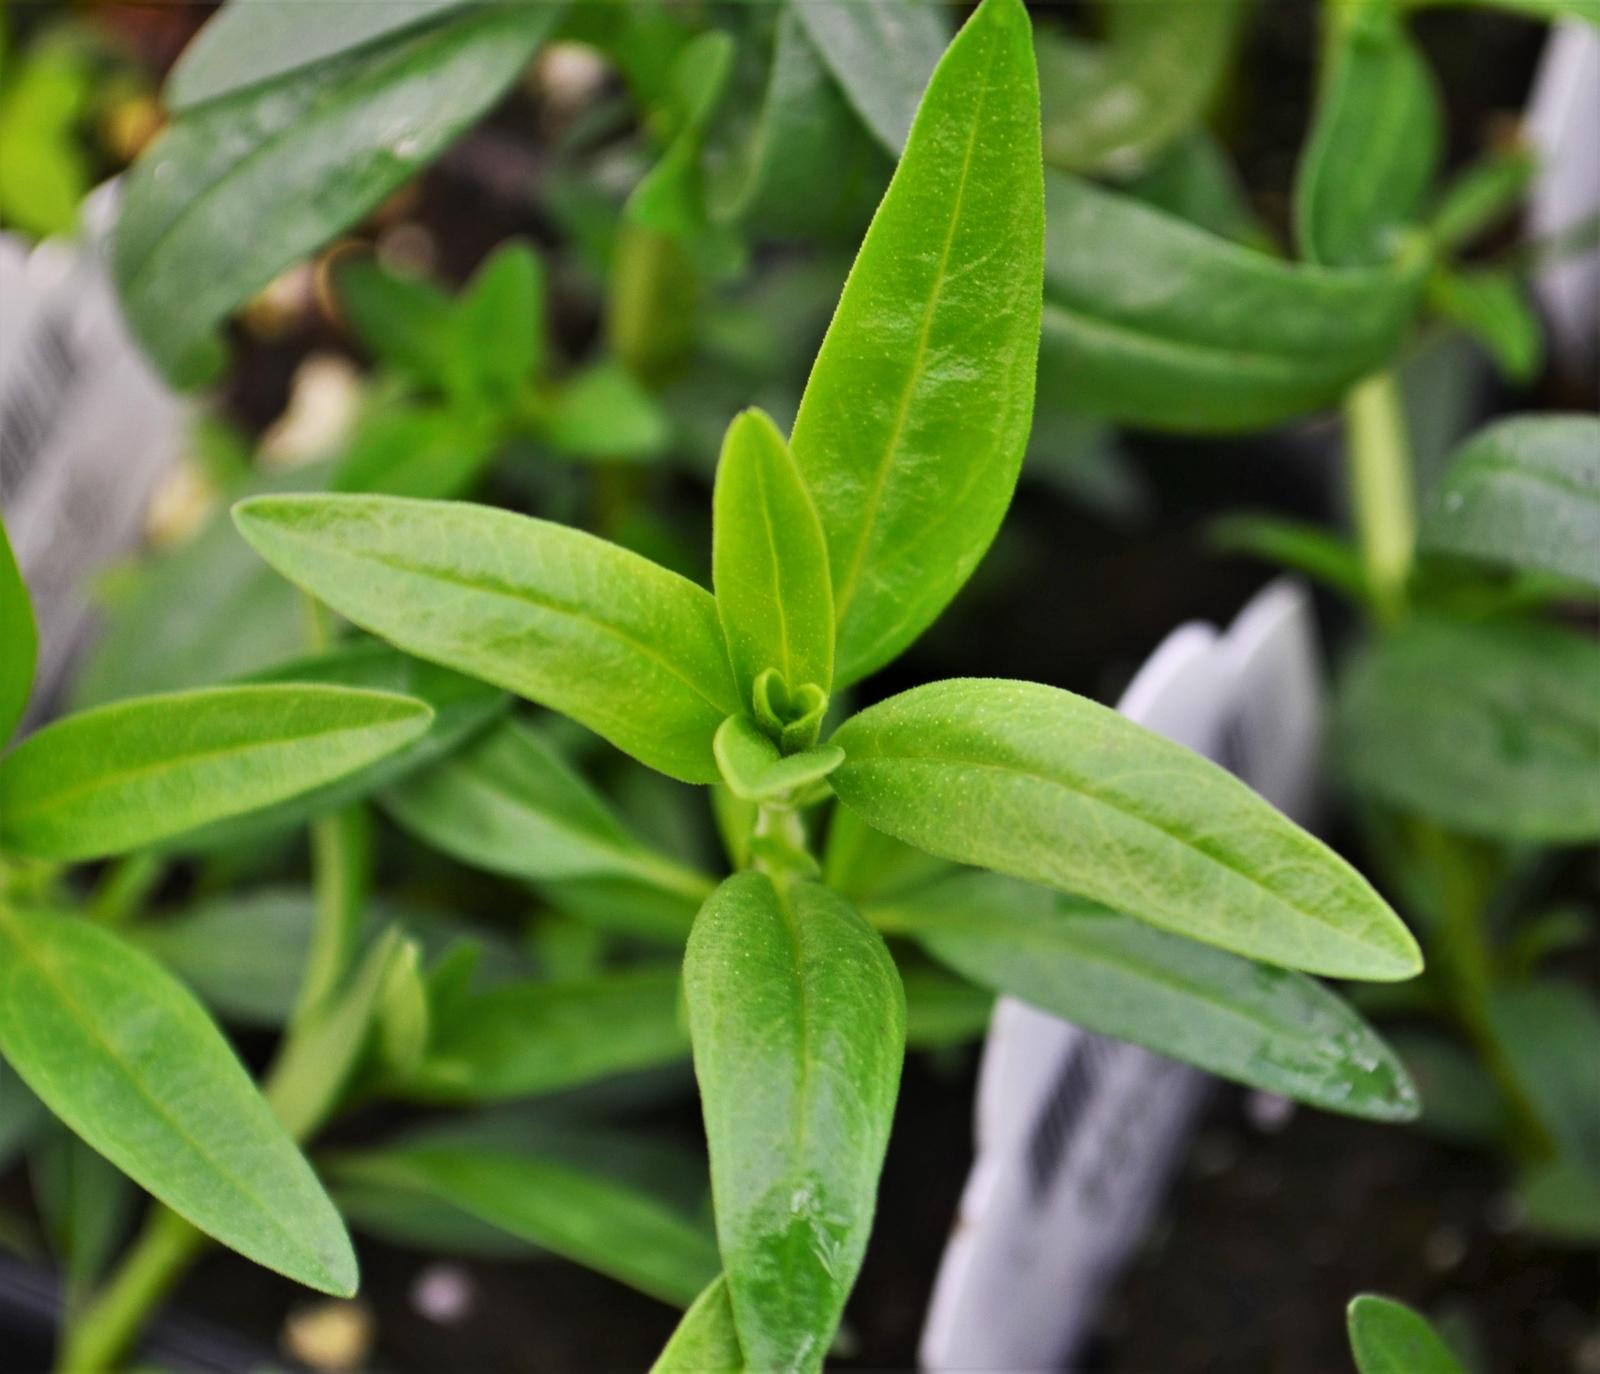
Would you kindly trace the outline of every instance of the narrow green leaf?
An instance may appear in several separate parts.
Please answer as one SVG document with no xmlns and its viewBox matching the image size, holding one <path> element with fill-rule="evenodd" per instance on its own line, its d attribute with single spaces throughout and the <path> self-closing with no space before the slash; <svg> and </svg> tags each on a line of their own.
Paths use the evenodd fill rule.
<svg viewBox="0 0 1600 1374">
<path fill-rule="evenodd" d="M 1352 787 L 1393 807 L 1431 817 L 1455 829 L 1494 838 L 1577 843 L 1600 836 L 1600 645 L 1577 635 L 1533 625 L 1455 622 L 1427 618 L 1371 645 L 1350 668 L 1340 688 L 1336 732 L 1337 764 Z"/>
<path fill-rule="evenodd" d="M 1208 532 L 1212 544 L 1227 552 L 1248 555 L 1300 573 L 1340 592 L 1345 598 L 1358 603 L 1366 601 L 1370 595 L 1366 571 L 1358 549 L 1351 540 L 1315 522 L 1294 520 L 1268 515 L 1240 514 L 1217 521 Z"/>
<path fill-rule="evenodd" d="M 417 26 L 465 4 L 468 0 L 387 0 L 382 4 L 353 4 L 311 8 L 273 3 L 269 0 L 230 0 L 205 24 L 180 57 L 163 91 L 164 104 L 175 114 L 199 104 L 365 46 Z"/>
<path fill-rule="evenodd" d="M 827 540 L 838 629 L 835 672 L 841 684 L 851 683 L 895 657 L 935 618 L 968 578 L 994 536 L 1013 492 L 1030 426 L 1039 326 L 1042 219 L 1037 83 L 1028 15 L 1019 0 L 985 0 L 943 57 L 925 95 L 903 157 L 863 243 L 807 385 L 791 440 L 793 455 L 813 497 Z"/>
<path fill-rule="evenodd" d="M 130 325 L 163 371 L 180 386 L 202 381 L 220 365 L 221 350 L 214 331 L 225 315 L 282 271 L 353 223 L 432 159 L 491 104 L 523 68 L 559 14 L 559 5 L 510 5 L 473 8 L 415 32 L 404 32 L 207 103 L 179 117 L 143 156 L 129 178 L 113 243 L 113 271 Z"/>
<path fill-rule="evenodd" d="M 1096 1032 L 1136 1043 L 1238 1082 L 1336 1112 L 1382 1120 L 1409 1120 L 1418 1116 L 1418 1099 L 1403 1067 L 1382 1040 L 1349 1005 L 1309 976 L 1261 965 L 1159 931 L 1092 903 L 988 874 L 966 874 L 914 891 L 864 913 L 879 927 L 910 935 L 963 976 Z"/>
<path fill-rule="evenodd" d="M 791 0 L 790 7 L 860 118 L 888 152 L 898 153 L 906 143 L 921 99 L 947 42 L 947 27 L 936 7 L 911 0 Z"/>
<path fill-rule="evenodd" d="M 1494 268 L 1466 270 L 1440 268 L 1429 281 L 1428 302 L 1432 310 L 1467 333 L 1487 350 L 1504 377 L 1525 384 L 1536 376 L 1543 357 L 1542 327 L 1528 285 L 1514 272 Z"/>
<path fill-rule="evenodd" d="M 1347 1316 L 1350 1340 L 1359 1374 L 1464 1374 L 1462 1367 L 1427 1321 L 1413 1310 L 1394 1300 L 1374 1295 L 1360 1295 L 1350 1303 Z"/>
<path fill-rule="evenodd" d="M 321 1291 L 349 1297 L 357 1285 L 356 1262 L 342 1223 L 312 1172 L 210 1019 L 186 989 L 149 958 L 105 929 L 57 912 L 0 910 L 0 1051 L 46 1105 L 85 1141 L 194 1226 L 258 1263 Z"/>
<path fill-rule="evenodd" d="M 1180 0 L 1170 4 L 1114 3 L 1106 5 L 1106 42 L 1094 49 L 1051 32 L 1039 42 L 1045 156 L 1049 163 L 1066 171 L 1121 174 L 1140 168 L 1199 123 L 1234 52 L 1244 6 L 1240 0 Z"/>
<path fill-rule="evenodd" d="M 414 1145 L 340 1158 L 335 1171 L 340 1180 L 405 1187 L 443 1202 L 524 1241 L 608 1275 L 662 1301 L 686 1307 L 719 1270 L 714 1237 L 650 1194 L 568 1165 L 505 1150 L 439 1145 Z"/>
<path fill-rule="evenodd" d="M 713 568 L 718 610 L 742 698 L 749 704 L 756 678 L 765 670 L 776 669 L 791 688 L 813 683 L 827 694 L 833 682 L 834 608 L 826 544 L 815 509 L 783 438 L 765 412 L 752 409 L 741 413 L 729 427 L 719 459 L 713 499 Z"/>
<path fill-rule="evenodd" d="M 4 522 L 0 519 L 0 748 L 4 745 L 17 725 L 28 702 L 37 655 L 37 631 L 29 597 L 7 535 Z"/>
<path fill-rule="evenodd" d="M 1563 1157 L 1600 1180 L 1600 1057 L 1593 1052 L 1600 1041 L 1600 1005 L 1588 990 L 1574 983 L 1547 981 L 1537 983 L 1503 984 L 1492 989 L 1488 1005 L 1489 1021 L 1510 1068 Z"/>
<path fill-rule="evenodd" d="M 1147 427 L 1185 432 L 1241 432 L 1265 427 L 1335 404 L 1353 382 L 1387 364 L 1397 351 L 1419 304 L 1427 266 L 1421 256 L 1381 268 L 1338 270 L 1290 264 L 1260 251 L 1227 241 L 1167 214 L 1064 173 L 1046 175 L 1046 270 L 1040 385 L 1075 410 Z"/>
<path fill-rule="evenodd" d="M 391 269 L 373 260 L 345 255 L 334 261 L 333 278 L 341 318 L 368 352 L 424 390 L 434 390 L 453 372 L 457 333 L 455 307 L 449 296 L 439 286 L 409 273 Z"/>
<path fill-rule="evenodd" d="M 740 1343 L 753 1370 L 819 1370 L 865 1251 L 899 1080 L 905 1029 L 904 999 L 894 964 L 880 939 L 843 898 L 809 882 L 778 888 L 764 874 L 746 873 L 727 879 L 702 909 L 690 938 L 684 966 L 684 983 L 709 1146 L 718 1233 Z"/>
<path fill-rule="evenodd" d="M 1297 226 L 1303 253 L 1310 261 L 1333 266 L 1368 266 L 1393 259 L 1402 246 L 1404 231 L 1417 224 L 1441 156 L 1442 117 L 1431 73 L 1408 34 L 1400 5 L 1390 0 L 1361 0 L 1328 12 L 1336 27 L 1326 76 L 1296 184 Z"/>
<path fill-rule="evenodd" d="M 484 679 L 570 716 L 653 768 L 686 781 L 710 782 L 718 776 L 710 745 L 717 727 L 739 708 L 713 600 L 705 590 L 635 554 L 581 531 L 501 510 L 462 504 L 360 496 L 261 497 L 239 504 L 234 515 L 242 533 L 276 569 L 351 620 L 415 655 Z"/>
<path fill-rule="evenodd" d="M 892 697 L 846 722 L 832 739 L 848 756 L 830 779 L 838 796 L 872 825 L 942 857 L 986 867 L 1090 898 L 1160 927 L 1252 958 L 1334 976 L 1396 981 L 1422 967 L 1415 940 L 1357 871 L 1220 767 L 1106 708 L 1064 691 L 1028 683 L 972 679 L 941 682 Z"/>
<path fill-rule="evenodd" d="M 688 1053 L 688 1040 L 679 1019 L 677 970 L 649 967 L 565 982 L 525 981 L 501 985 L 466 1000 L 450 1014 L 439 1018 L 428 1056 L 412 1075 L 391 1084 L 398 1094 L 419 1100 L 446 1102 L 493 1101 L 548 1093 L 611 1075 L 674 1064 Z"/>
<path fill-rule="evenodd" d="M 825 777 L 845 759 L 843 751 L 831 745 L 818 747 L 781 757 L 777 746 L 746 716 L 734 716 L 725 721 L 715 737 L 714 748 L 724 781 L 734 796 L 746 801 L 768 802 L 794 792 Z"/>
<path fill-rule="evenodd" d="M 1564 575 L 1600 588 L 1600 417 L 1548 414 L 1503 419 L 1477 432 L 1453 455 L 1448 470 L 1424 510 L 1420 538 L 1426 548 Z"/>
<path fill-rule="evenodd" d="M 507 719 L 440 763 L 402 782 L 384 796 L 384 806 L 404 828 L 455 858 L 488 871 L 534 880 L 605 877 L 639 880 L 697 902 L 710 892 L 710 881 L 652 849 L 625 827 L 600 795 L 529 725 Z"/>
<path fill-rule="evenodd" d="M 355 771 L 410 743 L 426 730 L 433 714 L 424 703 L 397 694 L 310 685 L 262 685 L 176 693 L 97 708 L 58 720 L 27 739 L 0 762 L 0 846 L 18 853 L 62 860 L 79 860 L 129 851 L 177 836 L 207 823 L 272 805 Z"/>
<path fill-rule="evenodd" d="M 575 372 L 560 383 L 536 427 L 538 437 L 560 456 L 581 461 L 645 462 L 659 457 L 672 439 L 671 421 L 653 396 L 619 362 L 605 361 Z"/>
<path fill-rule="evenodd" d="M 544 363 L 544 274 L 542 261 L 528 244 L 512 240 L 499 246 L 480 266 L 457 304 L 455 373 L 470 381 L 471 391 L 496 406 L 513 406 Z"/>
<path fill-rule="evenodd" d="M 746 1366 L 740 1346 L 726 1276 L 718 1275 L 690 1306 L 660 1355 L 651 1367 L 650 1374 L 744 1374 Z"/>
</svg>

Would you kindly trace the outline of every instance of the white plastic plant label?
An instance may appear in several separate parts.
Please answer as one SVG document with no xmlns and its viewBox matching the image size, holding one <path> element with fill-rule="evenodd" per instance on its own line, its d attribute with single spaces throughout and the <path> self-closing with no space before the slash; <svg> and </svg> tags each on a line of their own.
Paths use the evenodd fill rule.
<svg viewBox="0 0 1600 1374">
<path fill-rule="evenodd" d="M 976 1158 L 936 1284 L 921 1344 L 921 1364 L 931 1370 L 1031 1371 L 1068 1368 L 1159 1201 L 1210 1083 L 1208 1075 L 1141 1048 L 1087 1032 L 1007 997 L 994 1012 L 980 1073 L 975 1114 Z M 1296 819 L 1307 820 L 1315 799 L 1322 720 L 1319 664 L 1308 596 L 1300 585 L 1284 579 L 1258 594 L 1225 635 L 1202 623 L 1174 630 L 1137 675 L 1119 703 L 1124 714 L 1227 765 Z"/>
<path fill-rule="evenodd" d="M 114 212 L 114 186 L 99 189 L 84 206 L 82 241 L 49 240 L 31 249 L 11 235 L 0 235 L 0 505 L 40 626 L 40 659 L 29 719 L 38 720 L 62 682 L 70 660 L 92 626 L 90 582 L 99 569 L 137 543 L 151 494 L 179 450 L 182 406 L 156 376 L 126 333 L 103 257 L 105 237 Z"/>
</svg>

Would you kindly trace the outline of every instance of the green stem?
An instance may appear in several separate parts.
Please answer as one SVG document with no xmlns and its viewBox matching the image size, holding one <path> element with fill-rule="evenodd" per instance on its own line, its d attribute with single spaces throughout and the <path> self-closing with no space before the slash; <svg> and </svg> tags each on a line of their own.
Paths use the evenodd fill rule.
<svg viewBox="0 0 1600 1374">
<path fill-rule="evenodd" d="M 113 1277 L 67 1331 L 57 1357 L 58 1374 L 100 1374 L 113 1368 L 144 1322 L 149 1311 L 161 1301 L 207 1241 L 203 1234 L 164 1206 L 157 1206 L 139 1237 L 123 1259 Z"/>
<path fill-rule="evenodd" d="M 338 989 L 352 963 L 360 942 L 360 928 L 371 871 L 371 843 L 367 811 L 357 804 L 335 814 L 312 821 L 310 828 L 315 919 L 298 1001 L 291 1020 L 291 1031 L 315 1015 Z"/>
<path fill-rule="evenodd" d="M 1411 571 L 1415 546 L 1415 520 L 1410 448 L 1398 384 L 1393 373 L 1383 372 L 1360 382 L 1347 396 L 1344 407 L 1353 512 L 1374 610 L 1381 622 L 1392 625 L 1406 610 L 1406 586 Z"/>
</svg>

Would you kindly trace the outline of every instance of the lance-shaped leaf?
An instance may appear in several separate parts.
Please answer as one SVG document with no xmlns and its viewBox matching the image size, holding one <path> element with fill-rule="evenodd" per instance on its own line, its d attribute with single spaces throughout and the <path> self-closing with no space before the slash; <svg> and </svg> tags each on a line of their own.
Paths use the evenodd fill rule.
<svg viewBox="0 0 1600 1374">
<path fill-rule="evenodd" d="M 20 719 L 29 697 L 37 655 L 37 630 L 28 594 L 10 544 L 4 523 L 0 519 L 0 748 L 4 745 Z"/>
<path fill-rule="evenodd" d="M 255 0 L 230 0 L 203 26 L 176 63 L 162 94 L 168 110 L 175 114 L 197 105 L 388 38 L 463 6 L 468 0 L 388 0 L 382 4 L 339 5 L 306 9 Z"/>
<path fill-rule="evenodd" d="M 704 589 L 626 549 L 577 530 L 501 510 L 467 504 L 349 495 L 256 498 L 239 504 L 234 515 L 242 533 L 277 570 L 357 624 L 418 656 L 492 682 L 575 719 L 648 765 L 687 782 L 711 782 L 718 776 L 710 742 L 722 720 L 739 709 L 714 600 Z"/>
<path fill-rule="evenodd" d="M 684 966 L 684 985 L 709 1146 L 718 1235 L 740 1342 L 752 1370 L 817 1370 L 827 1350 L 864 1254 L 898 1085 L 905 1033 L 904 998 L 893 962 L 881 939 L 843 898 L 809 882 L 778 887 L 762 873 L 743 873 L 727 880 L 703 907 L 691 934 Z"/>
<path fill-rule="evenodd" d="M 841 88 L 848 102 L 886 150 L 897 154 L 906 143 L 918 106 L 947 42 L 948 30 L 936 7 L 902 0 L 799 0 L 789 6 Z"/>
<path fill-rule="evenodd" d="M 0 1051 L 50 1110 L 100 1153 L 196 1227 L 256 1262 L 316 1289 L 348 1297 L 356 1288 L 356 1263 L 343 1224 L 314 1175 L 209 1017 L 186 989 L 146 955 L 100 927 L 62 913 L 0 908 Z"/>
<path fill-rule="evenodd" d="M 497 99 L 530 58 L 559 12 L 558 5 L 476 6 L 442 21 L 349 51 L 202 105 L 177 119 L 143 156 L 128 181 L 112 254 L 115 279 L 133 330 L 168 377 L 181 385 L 202 381 L 220 364 L 221 352 L 213 331 L 228 313 L 282 270 L 348 227 L 426 164 Z"/>
<path fill-rule="evenodd" d="M 650 1374 L 743 1374 L 746 1368 L 735 1325 L 726 1276 L 720 1274 L 703 1291 L 685 1313 L 661 1354 L 651 1367 Z"/>
<path fill-rule="evenodd" d="M 1010 501 L 1030 426 L 1039 326 L 1042 205 L 1037 86 L 1028 15 L 1018 0 L 986 0 L 945 54 L 928 88 L 904 155 L 863 243 L 807 385 L 791 439 L 793 454 L 815 501 L 827 540 L 838 629 L 835 672 L 841 684 L 854 681 L 893 658 L 935 618 L 966 580 L 988 547 Z"/>
<path fill-rule="evenodd" d="M 371 764 L 423 735 L 433 715 L 427 704 L 398 694 L 304 684 L 220 688 L 138 699 L 71 715 L 37 732 L 0 761 L 0 847 L 22 854 L 61 860 L 81 860 L 138 849 L 213 822 L 277 803 Z"/>
<path fill-rule="evenodd" d="M 1348 1330 L 1353 1354 L 1359 1374 L 1465 1374 L 1463 1368 L 1431 1325 L 1415 1311 L 1391 1299 L 1369 1294 L 1359 1296 L 1350 1303 L 1347 1314 Z"/>
<path fill-rule="evenodd" d="M 599 1271 L 667 1303 L 686 1307 L 717 1273 L 719 1261 L 713 1235 L 645 1190 L 563 1163 L 501 1148 L 442 1144 L 418 1144 L 338 1158 L 334 1172 L 340 1183 L 406 1189 L 440 1202 L 528 1243 Z"/>
<path fill-rule="evenodd" d="M 1386 904 L 1354 869 L 1219 766 L 1095 703 L 1051 687 L 999 680 L 950 680 L 902 693 L 850 719 L 832 738 L 848 757 L 829 777 L 838 796 L 874 826 L 939 856 L 992 869 L 1087 897 L 1179 934 L 1268 962 L 1335 976 L 1388 980 L 1409 977 L 1422 967 L 1415 942 Z"/>
<path fill-rule="evenodd" d="M 1407 32 L 1400 6 L 1391 0 L 1362 0 L 1328 12 L 1335 25 L 1330 62 L 1296 185 L 1297 226 L 1303 252 L 1309 260 L 1331 266 L 1364 266 L 1394 258 L 1406 229 L 1416 224 L 1439 162 L 1442 118 L 1431 74 Z"/>
<path fill-rule="evenodd" d="M 1424 547 L 1567 576 L 1600 588 L 1600 417 L 1575 414 L 1511 417 L 1477 432 L 1458 450 L 1424 513 L 1421 538 Z"/>
<path fill-rule="evenodd" d="M 689 1048 L 679 1017 L 677 970 L 648 967 L 559 982 L 525 981 L 504 984 L 474 996 L 440 1017 L 423 1064 L 393 1085 L 400 1095 L 428 1101 L 496 1101 L 551 1092 L 614 1074 L 664 1066 L 684 1058 Z"/>
<path fill-rule="evenodd" d="M 600 796 L 530 725 L 507 719 L 440 763 L 404 781 L 385 795 L 384 805 L 402 826 L 460 861 L 494 872 L 538 881 L 598 877 L 635 879 L 698 903 L 712 890 L 710 880 L 663 855 L 631 833 Z"/>
<path fill-rule="evenodd" d="M 1397 1057 L 1350 1006 L 1311 977 L 1262 965 L 1161 932 L 1096 904 L 989 874 L 965 874 L 897 897 L 865 913 L 881 928 L 912 935 L 933 955 L 973 980 L 1098 1033 L 1130 1041 L 1236 1081 L 1329 1110 L 1382 1120 L 1407 1120 L 1418 1116 L 1417 1095 Z"/>
<path fill-rule="evenodd" d="M 1381 268 L 1341 270 L 1295 265 L 1217 237 L 1177 218 L 1072 176 L 1052 173 L 1046 176 L 1046 269 L 1040 388 L 1074 410 L 1148 427 L 1187 432 L 1236 432 L 1260 428 L 1336 403 L 1353 382 L 1383 366 L 1396 352 L 1418 307 L 1426 270 L 1421 257 Z"/>
<path fill-rule="evenodd" d="M 1538 626 L 1422 620 L 1372 645 L 1350 669 L 1340 691 L 1337 727 L 1338 764 L 1347 780 L 1361 792 L 1397 808 L 1429 816 L 1455 829 L 1496 838 L 1575 843 L 1600 837 L 1600 646 L 1580 636 Z"/>
<path fill-rule="evenodd" d="M 831 687 L 833 669 L 834 609 L 827 549 L 817 514 L 783 438 L 764 411 L 747 410 L 734 420 L 724 441 L 714 488 L 713 567 L 717 605 L 742 699 L 748 705 L 756 678 L 765 670 L 776 669 L 792 689 L 814 683 L 826 693 Z"/>
</svg>

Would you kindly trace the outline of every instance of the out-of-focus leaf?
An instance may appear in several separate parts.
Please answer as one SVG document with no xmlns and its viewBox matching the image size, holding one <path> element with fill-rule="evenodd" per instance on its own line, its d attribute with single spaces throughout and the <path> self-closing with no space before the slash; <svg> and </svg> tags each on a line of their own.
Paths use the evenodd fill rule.
<svg viewBox="0 0 1600 1374">
<path fill-rule="evenodd" d="M 907 1049 L 934 1050 L 973 1042 L 984 1037 L 992 1014 L 995 999 L 992 991 L 949 973 L 935 965 L 900 968 L 907 1006 Z"/>
<path fill-rule="evenodd" d="M 1502 373 L 1510 380 L 1525 383 L 1535 377 L 1543 357 L 1541 325 L 1525 284 L 1513 273 L 1492 268 L 1476 270 L 1438 270 L 1429 281 L 1428 302 L 1432 309 L 1478 341 L 1491 355 Z"/>
<path fill-rule="evenodd" d="M 1462 1368 L 1436 1331 L 1417 1313 L 1397 1301 L 1374 1295 L 1362 1295 L 1351 1301 L 1348 1311 L 1348 1329 L 1353 1353 L 1360 1374 L 1464 1374 Z"/>
<path fill-rule="evenodd" d="M 46 36 L 6 61 L 6 85 L 0 89 L 0 219 L 37 236 L 66 233 L 75 226 L 79 206 L 92 185 L 91 169 L 76 126 L 86 112 L 97 79 L 88 55 L 70 36 Z"/>
<path fill-rule="evenodd" d="M 51 1247 L 71 1293 L 80 1298 L 102 1275 L 131 1221 L 137 1196 L 127 1176 L 71 1133 L 58 1128 L 32 1154 L 34 1192 Z"/>
<path fill-rule="evenodd" d="M 1589 991 L 1574 983 L 1547 981 L 1535 983 L 1499 985 L 1491 990 L 1488 1008 L 1490 1022 L 1512 1070 L 1563 1157 L 1600 1181 L 1600 1058 L 1593 1049 L 1600 1041 L 1600 1005 Z"/>
<path fill-rule="evenodd" d="M 7 535 L 4 522 L 0 519 L 0 748 L 8 740 L 26 707 L 31 689 L 37 654 L 37 630 L 29 597 Z"/>
<path fill-rule="evenodd" d="M 1455 622 L 1426 618 L 1372 644 L 1350 668 L 1340 688 L 1336 737 L 1338 766 L 1352 787 L 1393 807 L 1429 816 L 1455 829 L 1494 838 L 1577 843 L 1600 836 L 1600 646 L 1576 635 L 1532 625 Z"/>
<path fill-rule="evenodd" d="M 1482 1064 L 1465 1049 L 1435 1033 L 1400 1029 L 1389 1035 L 1390 1042 L 1414 1081 L 1422 1106 L 1421 1127 L 1447 1140 L 1483 1148 L 1495 1148 L 1507 1139 L 1507 1117 L 1501 1092 Z"/>
<path fill-rule="evenodd" d="M 1520 1177 L 1517 1194 L 1529 1227 L 1540 1236 L 1590 1247 L 1600 1241 L 1600 1173 L 1565 1161 L 1555 1161 L 1530 1168 Z"/>
<path fill-rule="evenodd" d="M 396 401 L 363 417 L 338 461 L 329 484 L 336 491 L 378 493 L 427 499 L 455 497 L 469 490 L 500 448 L 501 433 L 493 418 L 478 409 Z"/>
<path fill-rule="evenodd" d="M 655 399 L 622 365 L 607 361 L 585 368 L 564 379 L 557 387 L 537 427 L 538 437 L 563 458 L 611 463 L 648 461 L 658 458 L 671 440 L 670 422 Z"/>
</svg>

